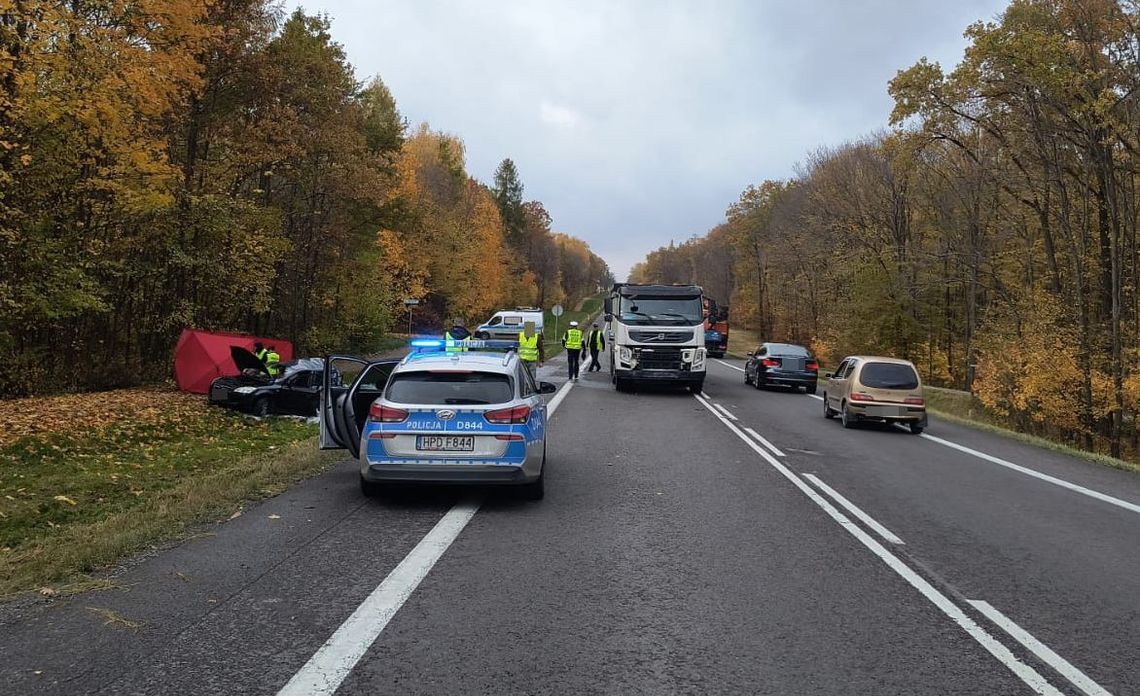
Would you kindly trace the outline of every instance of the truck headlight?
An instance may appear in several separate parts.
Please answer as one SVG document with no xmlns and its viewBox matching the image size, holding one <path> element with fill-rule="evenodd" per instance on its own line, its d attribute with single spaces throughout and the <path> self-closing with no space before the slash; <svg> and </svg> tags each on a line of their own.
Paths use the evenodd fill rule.
<svg viewBox="0 0 1140 696">
<path fill-rule="evenodd" d="M 619 358 L 622 362 L 626 363 L 630 363 L 632 360 L 632 352 L 630 348 L 625 346 L 620 346 L 618 352 Z"/>
<path fill-rule="evenodd" d="M 706 348 L 699 348 L 695 350 L 692 363 L 692 367 L 695 369 L 703 368 L 705 363 L 706 355 Z"/>
<path fill-rule="evenodd" d="M 256 387 L 248 386 L 244 386 L 233 389 L 234 393 L 241 394 L 248 394 L 252 393 L 256 391 Z"/>
<path fill-rule="evenodd" d="M 692 362 L 694 357 L 695 349 L 686 349 L 682 351 L 682 358 L 684 362 Z"/>
</svg>

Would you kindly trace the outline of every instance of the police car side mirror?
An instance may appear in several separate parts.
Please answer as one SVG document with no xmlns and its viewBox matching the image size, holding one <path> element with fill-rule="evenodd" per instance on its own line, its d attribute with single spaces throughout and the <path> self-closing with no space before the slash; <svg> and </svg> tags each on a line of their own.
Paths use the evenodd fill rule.
<svg viewBox="0 0 1140 696">
<path fill-rule="evenodd" d="M 539 394 L 551 394 L 556 393 L 558 389 L 557 385 L 545 381 L 539 382 Z"/>
</svg>

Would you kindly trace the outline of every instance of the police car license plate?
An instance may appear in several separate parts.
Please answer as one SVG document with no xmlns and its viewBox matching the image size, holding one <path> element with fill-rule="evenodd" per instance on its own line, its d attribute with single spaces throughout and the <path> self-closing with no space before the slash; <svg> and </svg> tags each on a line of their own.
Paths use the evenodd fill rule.
<svg viewBox="0 0 1140 696">
<path fill-rule="evenodd" d="M 417 438 L 416 449 L 422 451 L 474 451 L 474 436 L 451 436 L 429 435 L 419 435 Z"/>
</svg>

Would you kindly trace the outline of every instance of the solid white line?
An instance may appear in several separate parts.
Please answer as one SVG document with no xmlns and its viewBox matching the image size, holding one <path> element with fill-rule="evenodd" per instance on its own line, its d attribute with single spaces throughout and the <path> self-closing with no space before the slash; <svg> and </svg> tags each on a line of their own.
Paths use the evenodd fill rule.
<svg viewBox="0 0 1140 696">
<path fill-rule="evenodd" d="M 810 394 L 809 392 L 808 396 L 811 396 L 809 397 L 822 401 L 825 399 L 823 397 L 816 394 Z"/>
<path fill-rule="evenodd" d="M 481 501 L 476 499 L 456 504 L 380 584 L 318 650 L 279 692 L 279 696 L 332 695 L 427 574 L 479 509 Z"/>
<path fill-rule="evenodd" d="M 1070 490 L 1108 503 L 1135 513 L 1140 513 L 1140 505 L 1134 504 L 1037 471 L 947 440 L 923 433 L 920 437 L 999 465 L 1024 474 Z"/>
<path fill-rule="evenodd" d="M 802 473 L 803 477 L 814 483 L 817 487 L 864 523 L 881 537 L 892 544 L 904 545 L 902 540 L 839 493 L 826 484 L 816 476 L 810 473 Z"/>
<path fill-rule="evenodd" d="M 714 403 L 713 405 L 725 415 L 729 418 L 734 421 L 739 421 L 738 417 L 733 414 L 724 407 L 719 404 Z"/>
<path fill-rule="evenodd" d="M 776 456 L 785 457 L 785 454 L 770 442 L 750 427 L 746 427 L 745 430 L 747 432 L 755 438 L 762 444 L 772 451 Z"/>
<path fill-rule="evenodd" d="M 979 600 L 968 600 L 971 605 L 1005 631 L 1012 637 L 1080 689 L 1090 696 L 1113 696 L 1106 690 L 1080 670 L 1052 650 L 987 602 Z"/>
<path fill-rule="evenodd" d="M 278 696 L 332 695 L 379 636 L 390 621 L 478 511 L 483 500 L 476 498 L 458 502 L 385 578 L 279 692 Z M 548 404 L 548 420 L 553 415 L 574 385 L 569 379 Z M 587 357 L 582 366 L 588 365 L 591 359 Z"/>
<path fill-rule="evenodd" d="M 714 361 L 732 369 L 742 372 L 745 372 L 744 368 L 741 368 L 718 359 L 714 359 Z"/>
<path fill-rule="evenodd" d="M 948 617 L 960 626 L 977 642 L 1007 667 L 1036 693 L 1042 696 L 1064 696 L 1032 667 L 1020 661 L 1004 644 L 997 640 L 940 591 L 902 562 L 874 538 L 845 516 L 812 488 L 752 440 L 698 396 L 698 400 L 729 429 L 820 507 L 842 527 L 872 552 Z"/>
</svg>

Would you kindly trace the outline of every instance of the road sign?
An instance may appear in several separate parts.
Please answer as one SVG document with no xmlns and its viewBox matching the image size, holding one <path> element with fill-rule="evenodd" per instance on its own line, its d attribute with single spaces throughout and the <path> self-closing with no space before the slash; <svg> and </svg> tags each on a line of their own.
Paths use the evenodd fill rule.
<svg viewBox="0 0 1140 696">
<path fill-rule="evenodd" d="M 564 311 L 562 305 L 556 304 L 552 307 L 551 312 L 553 316 L 558 317 L 562 315 Z"/>
<path fill-rule="evenodd" d="M 411 298 L 403 299 L 403 304 L 410 307 L 415 306 L 420 304 L 420 300 Z"/>
</svg>

